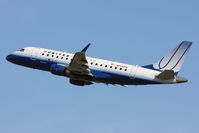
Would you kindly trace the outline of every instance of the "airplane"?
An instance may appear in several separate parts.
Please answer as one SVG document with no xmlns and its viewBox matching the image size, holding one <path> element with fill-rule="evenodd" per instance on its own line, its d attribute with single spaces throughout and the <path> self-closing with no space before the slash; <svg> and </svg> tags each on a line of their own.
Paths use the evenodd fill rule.
<svg viewBox="0 0 199 133">
<path fill-rule="evenodd" d="M 75 54 L 42 48 L 34 47 L 26 47 L 16 51 L 10 54 L 6 57 L 7 61 L 19 65 L 27 67 L 51 72 L 52 74 L 60 76 L 68 77 L 71 84 L 79 86 L 90 85 L 94 83 L 100 83 L 116 85 L 120 85 L 126 87 L 129 85 L 136 85 L 159 84 L 169 84 L 184 83 L 188 81 L 188 80 L 182 77 L 177 76 L 183 63 L 186 56 L 193 42 L 188 41 L 184 41 L 169 53 L 158 61 L 152 64 L 148 65 L 140 66 L 136 65 L 132 65 L 111 61 L 96 58 L 88 57 L 86 56 L 86 52 L 90 45 L 90 43 L 84 48 L 80 51 L 75 53 Z"/>
</svg>

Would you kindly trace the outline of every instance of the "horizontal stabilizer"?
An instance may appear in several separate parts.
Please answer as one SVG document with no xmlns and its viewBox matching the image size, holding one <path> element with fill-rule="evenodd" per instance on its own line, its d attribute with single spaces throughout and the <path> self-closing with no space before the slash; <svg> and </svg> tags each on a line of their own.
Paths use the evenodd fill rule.
<svg viewBox="0 0 199 133">
<path fill-rule="evenodd" d="M 170 79 L 174 79 L 174 71 L 172 70 L 164 70 L 164 71 L 160 73 L 160 74 L 156 76 L 156 78 L 168 80 Z"/>
</svg>

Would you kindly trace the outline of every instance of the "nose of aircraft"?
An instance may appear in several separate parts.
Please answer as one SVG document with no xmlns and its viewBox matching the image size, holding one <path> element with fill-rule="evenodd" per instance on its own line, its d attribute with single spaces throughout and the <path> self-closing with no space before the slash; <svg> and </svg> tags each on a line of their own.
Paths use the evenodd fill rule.
<svg viewBox="0 0 199 133">
<path fill-rule="evenodd" d="M 6 60 L 10 62 L 12 62 L 14 60 L 14 56 L 10 54 L 7 56 L 6 55 Z"/>
</svg>

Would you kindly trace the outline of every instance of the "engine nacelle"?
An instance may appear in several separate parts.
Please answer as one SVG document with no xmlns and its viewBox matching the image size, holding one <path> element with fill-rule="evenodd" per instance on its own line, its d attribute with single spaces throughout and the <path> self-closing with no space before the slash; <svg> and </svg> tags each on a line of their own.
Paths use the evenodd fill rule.
<svg viewBox="0 0 199 133">
<path fill-rule="evenodd" d="M 56 74 L 54 75 L 65 76 L 65 73 L 66 67 L 61 65 L 56 64 L 52 64 L 50 69 L 51 73 Z"/>
<path fill-rule="evenodd" d="M 77 80 L 71 79 L 70 78 L 70 83 L 74 85 L 80 86 L 84 86 L 84 81 Z"/>
</svg>

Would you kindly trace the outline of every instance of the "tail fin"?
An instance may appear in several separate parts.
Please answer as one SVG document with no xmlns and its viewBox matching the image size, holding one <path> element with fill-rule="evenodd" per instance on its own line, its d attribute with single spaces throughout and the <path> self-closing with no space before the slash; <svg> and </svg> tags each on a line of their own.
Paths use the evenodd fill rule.
<svg viewBox="0 0 199 133">
<path fill-rule="evenodd" d="M 188 52 L 192 44 L 193 43 L 188 41 L 184 41 L 174 49 L 160 60 L 159 61 L 155 63 L 150 65 L 144 66 L 143 67 L 159 71 L 169 70 L 173 70 L 176 76 L 180 70 L 181 67 Z"/>
</svg>

